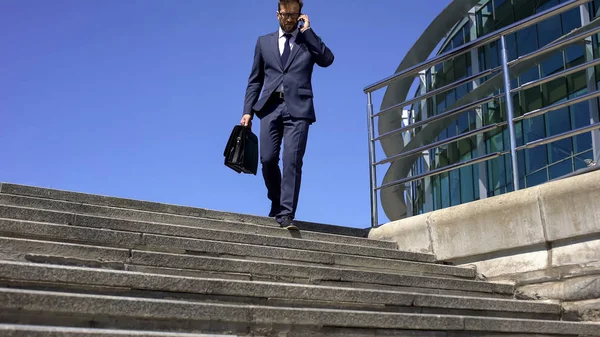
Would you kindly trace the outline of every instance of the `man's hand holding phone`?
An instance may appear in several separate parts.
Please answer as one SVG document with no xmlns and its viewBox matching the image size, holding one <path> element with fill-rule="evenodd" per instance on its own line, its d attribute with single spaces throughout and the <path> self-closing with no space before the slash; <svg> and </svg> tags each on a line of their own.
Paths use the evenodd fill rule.
<svg viewBox="0 0 600 337">
<path fill-rule="evenodd" d="M 309 17 L 305 14 L 301 14 L 298 19 L 298 22 L 303 24 L 300 27 L 300 32 L 302 33 L 308 29 L 310 28 L 310 22 Z"/>
</svg>

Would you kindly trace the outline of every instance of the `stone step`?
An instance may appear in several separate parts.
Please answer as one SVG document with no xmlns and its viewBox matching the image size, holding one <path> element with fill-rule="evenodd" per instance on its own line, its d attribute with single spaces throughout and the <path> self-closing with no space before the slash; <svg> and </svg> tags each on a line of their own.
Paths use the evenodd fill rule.
<svg viewBox="0 0 600 337">
<path fill-rule="evenodd" d="M 311 250 L 285 248 L 197 239 L 151 234 L 129 232 L 85 227 L 18 220 L 0 218 L 0 231 L 3 235 L 24 238 L 37 238 L 62 242 L 73 242 L 131 249 L 155 250 L 209 256 L 220 256 L 241 257 L 251 260 L 287 260 L 310 264 L 319 264 L 356 267 L 373 270 L 390 270 L 415 274 L 440 275 L 453 277 L 473 279 L 475 275 L 475 270 L 471 268 L 459 267 L 435 264 L 343 254 L 309 251 Z"/>
<path fill-rule="evenodd" d="M 231 337 L 235 335 L 213 334 L 183 333 L 169 332 L 149 331 L 110 329 L 84 328 L 78 328 L 58 326 L 26 325 L 14 324 L 0 324 L 0 336 L 5 337 Z"/>
<path fill-rule="evenodd" d="M 352 309 L 368 311 L 446 314 L 559 320 L 562 307 L 556 302 L 526 301 L 479 298 L 474 297 L 435 295 L 394 291 L 355 289 L 351 288 L 277 283 L 272 282 L 229 280 L 163 275 L 125 271 L 103 270 L 93 268 L 50 266 L 41 264 L 0 261 L 0 284 L 9 287 L 103 294 L 112 294 L 158 298 L 174 298 L 193 301 L 250 304 L 291 307 L 296 306 L 317 308 Z"/>
<path fill-rule="evenodd" d="M 486 297 L 513 298 L 515 285 L 451 278 L 404 274 L 397 272 L 378 272 L 362 270 L 355 268 L 298 264 L 291 261 L 255 261 L 236 258 L 225 258 L 177 254 L 87 245 L 8 237 L 0 237 L 0 259 L 15 261 L 92 267 L 99 268 L 148 272 L 181 276 L 187 276 L 251 280 L 263 280 L 290 283 L 305 283 L 372 289 L 384 289 L 436 294 L 449 294 Z"/>
<path fill-rule="evenodd" d="M 112 208 L 128 209 L 193 217 L 223 220 L 256 224 L 269 226 L 273 226 L 273 220 L 267 217 L 227 212 L 184 206 L 114 197 L 53 189 L 6 183 L 0 183 L 0 194 L 5 194 L 63 201 L 75 203 L 102 206 L 106 206 Z M 353 228 L 328 224 L 317 223 L 302 221 L 297 222 L 304 230 L 325 233 L 343 235 L 353 237 L 366 237 L 368 230 L 369 224 L 365 224 L 365 228 Z M 269 205 L 265 199 L 265 210 Z"/>
<path fill-rule="evenodd" d="M 358 331 L 364 336 L 377 336 L 383 330 L 392 335 L 402 335 L 402 330 L 416 330 L 420 332 L 452 331 L 468 333 L 472 335 L 484 332 L 546 334 L 560 334 L 568 336 L 600 336 L 600 324 L 556 321 L 450 315 L 414 314 L 331 309 L 299 308 L 286 308 L 267 306 L 212 303 L 132 297 L 67 293 L 51 291 L 0 288 L 0 319 L 5 323 L 37 324 L 41 321 L 60 320 L 67 316 L 74 325 L 93 319 L 95 326 L 101 328 L 139 325 L 151 329 L 158 324 L 166 330 L 191 332 L 261 334 L 268 335 L 285 331 L 311 332 L 313 336 L 326 336 L 332 327 L 339 332 L 346 330 L 350 336 L 352 330 Z"/>
<path fill-rule="evenodd" d="M 298 238 L 255 234 L 215 229 L 210 229 L 193 226 L 176 225 L 109 218 L 96 216 L 82 215 L 14 206 L 2 205 L 0 209 L 0 218 L 30 220 L 61 224 L 70 224 L 83 227 L 101 228 L 132 232 L 154 234 L 219 241 L 298 249 L 374 257 L 424 262 L 434 262 L 434 256 L 430 254 L 424 254 L 400 251 L 396 249 L 391 249 L 325 241 L 316 241 L 300 237 Z M 273 228 L 280 232 L 286 231 L 290 234 L 288 230 Z M 302 231 L 297 234 L 302 237 Z"/>
<path fill-rule="evenodd" d="M 241 213 L 238 218 L 232 217 L 210 218 L 206 217 L 157 212 L 142 210 L 85 204 L 67 201 L 61 201 L 49 199 L 0 194 L 0 205 L 22 207 L 23 209 L 19 215 L 24 220 L 34 220 L 54 222 L 46 219 L 64 220 L 65 218 L 74 221 L 78 215 L 87 215 L 117 219 L 140 221 L 174 225 L 179 225 L 204 228 L 289 238 L 294 237 L 310 240 L 356 245 L 367 247 L 391 249 L 397 249 L 397 244 L 393 242 L 368 239 L 365 231 L 363 237 L 332 233 L 313 231 L 311 226 L 299 221 L 298 225 L 301 230 L 292 232 L 280 228 L 272 219 L 250 222 Z M 15 210 L 5 209 L 0 209 L 0 217 L 14 217 L 7 215 L 13 214 Z M 57 213 L 44 213 L 40 210 L 56 211 Z M 60 213 L 71 213 L 65 215 Z"/>
</svg>

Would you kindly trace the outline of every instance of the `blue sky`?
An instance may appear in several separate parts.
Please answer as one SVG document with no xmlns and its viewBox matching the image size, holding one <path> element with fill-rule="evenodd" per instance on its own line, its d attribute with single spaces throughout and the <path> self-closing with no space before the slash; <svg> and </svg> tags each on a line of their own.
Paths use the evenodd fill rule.
<svg viewBox="0 0 600 337">
<path fill-rule="evenodd" d="M 269 204 L 261 175 L 239 175 L 223 165 L 223 149 L 232 127 L 240 120 L 256 37 L 277 30 L 277 0 L 229 1 L 178 0 L 2 0 L 0 4 L 0 121 L 0 181 L 259 215 L 268 214 Z M 313 81 L 317 121 L 310 129 L 297 219 L 362 228 L 369 226 L 370 214 L 367 137 L 364 87 L 392 74 L 407 51 L 427 26 L 451 0 L 360 0 L 306 0 L 303 12 L 309 15 L 312 26 L 336 56 L 333 66 L 324 69 L 315 66 Z M 259 128 L 256 122 L 253 131 L 258 134 Z"/>
</svg>

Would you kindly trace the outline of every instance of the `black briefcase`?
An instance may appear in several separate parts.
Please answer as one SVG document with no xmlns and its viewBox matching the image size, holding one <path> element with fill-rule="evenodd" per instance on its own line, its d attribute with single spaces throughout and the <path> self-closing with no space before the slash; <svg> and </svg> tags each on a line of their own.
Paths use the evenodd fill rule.
<svg viewBox="0 0 600 337">
<path fill-rule="evenodd" d="M 224 153 L 225 159 L 225 165 L 238 173 L 257 174 L 258 162 L 258 138 L 250 129 L 241 125 L 236 125 L 233 129 L 226 145 Z"/>
</svg>

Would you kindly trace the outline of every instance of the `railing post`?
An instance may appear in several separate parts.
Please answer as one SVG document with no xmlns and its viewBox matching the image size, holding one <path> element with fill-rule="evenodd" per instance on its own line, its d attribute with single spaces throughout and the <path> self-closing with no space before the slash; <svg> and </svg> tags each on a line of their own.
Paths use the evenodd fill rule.
<svg viewBox="0 0 600 337">
<path fill-rule="evenodd" d="M 377 193 L 376 186 L 377 182 L 376 177 L 376 160 L 374 134 L 375 134 L 373 116 L 372 92 L 367 92 L 367 112 L 369 152 L 369 162 L 370 184 L 371 217 L 371 226 L 374 227 L 378 226 L 378 212 Z"/>
<path fill-rule="evenodd" d="M 504 84 L 504 89 L 506 106 L 507 116 L 507 121 L 510 139 L 510 149 L 512 169 L 513 183 L 514 191 L 519 190 L 518 158 L 516 151 L 516 135 L 514 122 L 513 103 L 512 99 L 510 77 L 508 65 L 508 52 L 507 52 L 505 35 L 501 35 L 500 39 L 501 47 L 501 55 L 502 69 Z"/>
</svg>

